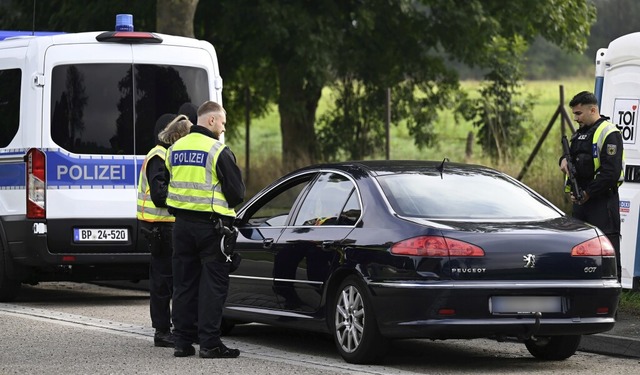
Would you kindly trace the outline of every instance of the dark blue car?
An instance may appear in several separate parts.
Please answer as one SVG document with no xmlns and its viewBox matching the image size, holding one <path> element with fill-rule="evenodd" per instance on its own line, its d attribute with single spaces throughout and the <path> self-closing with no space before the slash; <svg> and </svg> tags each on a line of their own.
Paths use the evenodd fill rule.
<svg viewBox="0 0 640 375">
<path fill-rule="evenodd" d="M 620 293 L 613 247 L 599 229 L 569 217 L 537 193 L 506 174 L 486 167 L 442 162 L 410 161 L 364 161 L 317 165 L 301 169 L 284 176 L 257 194 L 238 211 L 237 225 L 240 232 L 235 250 L 243 257 L 239 268 L 233 274 L 222 323 L 227 334 L 235 324 L 257 322 L 332 334 L 341 357 L 351 363 L 370 363 L 381 359 L 392 339 L 414 338 L 445 339 L 495 338 L 521 340 L 535 358 L 562 360 L 574 355 L 582 335 L 607 331 L 613 327 Z"/>
</svg>

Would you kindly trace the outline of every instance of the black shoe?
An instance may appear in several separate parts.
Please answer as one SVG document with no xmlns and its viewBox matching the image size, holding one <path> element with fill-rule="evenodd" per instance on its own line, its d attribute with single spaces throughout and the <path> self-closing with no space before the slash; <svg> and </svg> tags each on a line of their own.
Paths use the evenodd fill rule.
<svg viewBox="0 0 640 375">
<path fill-rule="evenodd" d="M 178 347 L 175 347 L 174 352 L 174 356 L 177 357 L 185 357 L 195 355 L 195 349 L 194 347 L 190 345 L 190 346 L 182 348 Z"/>
<path fill-rule="evenodd" d="M 220 344 L 220 346 L 215 347 L 211 349 L 201 348 L 199 351 L 199 358 L 236 358 L 240 355 L 240 351 L 237 349 L 233 349 L 227 348 L 224 344 Z"/>
<path fill-rule="evenodd" d="M 174 347 L 175 345 L 175 340 L 171 331 L 156 331 L 155 335 L 154 336 L 154 346 L 159 347 Z"/>
</svg>

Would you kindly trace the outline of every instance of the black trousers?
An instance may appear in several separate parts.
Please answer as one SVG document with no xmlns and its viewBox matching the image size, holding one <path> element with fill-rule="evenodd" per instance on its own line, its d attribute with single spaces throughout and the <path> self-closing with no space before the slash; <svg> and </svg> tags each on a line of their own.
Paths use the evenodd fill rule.
<svg viewBox="0 0 640 375">
<path fill-rule="evenodd" d="M 146 237 L 151 255 L 149 270 L 150 314 L 152 323 L 152 327 L 159 331 L 168 331 L 171 327 L 171 302 L 173 291 L 172 258 L 172 241 L 173 223 L 152 223 L 143 221 L 139 221 L 141 227 L 145 228 L 151 231 L 156 230 L 159 234 L 159 238 L 154 238 Z"/>
<path fill-rule="evenodd" d="M 173 237 L 174 250 L 173 257 L 174 287 L 172 316 L 174 325 L 174 333 L 176 340 L 176 347 L 184 348 L 190 345 L 198 339 L 201 348 L 209 349 L 220 345 L 222 310 L 227 297 L 229 282 L 229 272 L 231 263 L 226 262 L 220 250 L 220 242 L 221 236 L 214 228 L 213 221 L 177 217 L 174 228 Z"/>
<path fill-rule="evenodd" d="M 585 204 L 581 205 L 573 204 L 573 217 L 587 222 L 599 228 L 608 238 L 615 249 L 618 278 L 619 282 L 621 280 L 620 235 L 620 227 L 619 196 L 617 189 L 607 194 L 589 199 Z"/>
</svg>

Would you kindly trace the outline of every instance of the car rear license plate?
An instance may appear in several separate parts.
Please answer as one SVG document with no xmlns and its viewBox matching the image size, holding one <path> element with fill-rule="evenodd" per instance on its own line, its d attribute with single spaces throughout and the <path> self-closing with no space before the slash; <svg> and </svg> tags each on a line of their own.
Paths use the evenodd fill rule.
<svg viewBox="0 0 640 375">
<path fill-rule="evenodd" d="M 537 312 L 544 313 L 558 313 L 562 312 L 562 297 L 558 296 L 495 296 L 490 298 L 490 306 L 489 306 L 491 313 L 496 314 L 533 313 Z"/>
<path fill-rule="evenodd" d="M 129 234 L 128 229 L 120 228 L 74 228 L 74 242 L 125 242 L 129 241 Z"/>
</svg>

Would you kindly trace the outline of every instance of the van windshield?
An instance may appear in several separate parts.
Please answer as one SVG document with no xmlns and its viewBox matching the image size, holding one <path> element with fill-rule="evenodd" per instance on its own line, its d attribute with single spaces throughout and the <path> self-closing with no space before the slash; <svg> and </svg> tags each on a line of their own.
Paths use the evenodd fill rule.
<svg viewBox="0 0 640 375">
<path fill-rule="evenodd" d="M 208 79 L 206 70 L 194 67 L 141 64 L 74 64 L 55 66 L 52 73 L 51 106 L 51 131 L 53 141 L 69 152 L 81 154 L 100 154 L 145 155 L 155 144 L 153 137 L 156 120 L 164 113 L 176 113 L 181 105 L 187 101 L 198 105 L 209 99 Z"/>
</svg>

